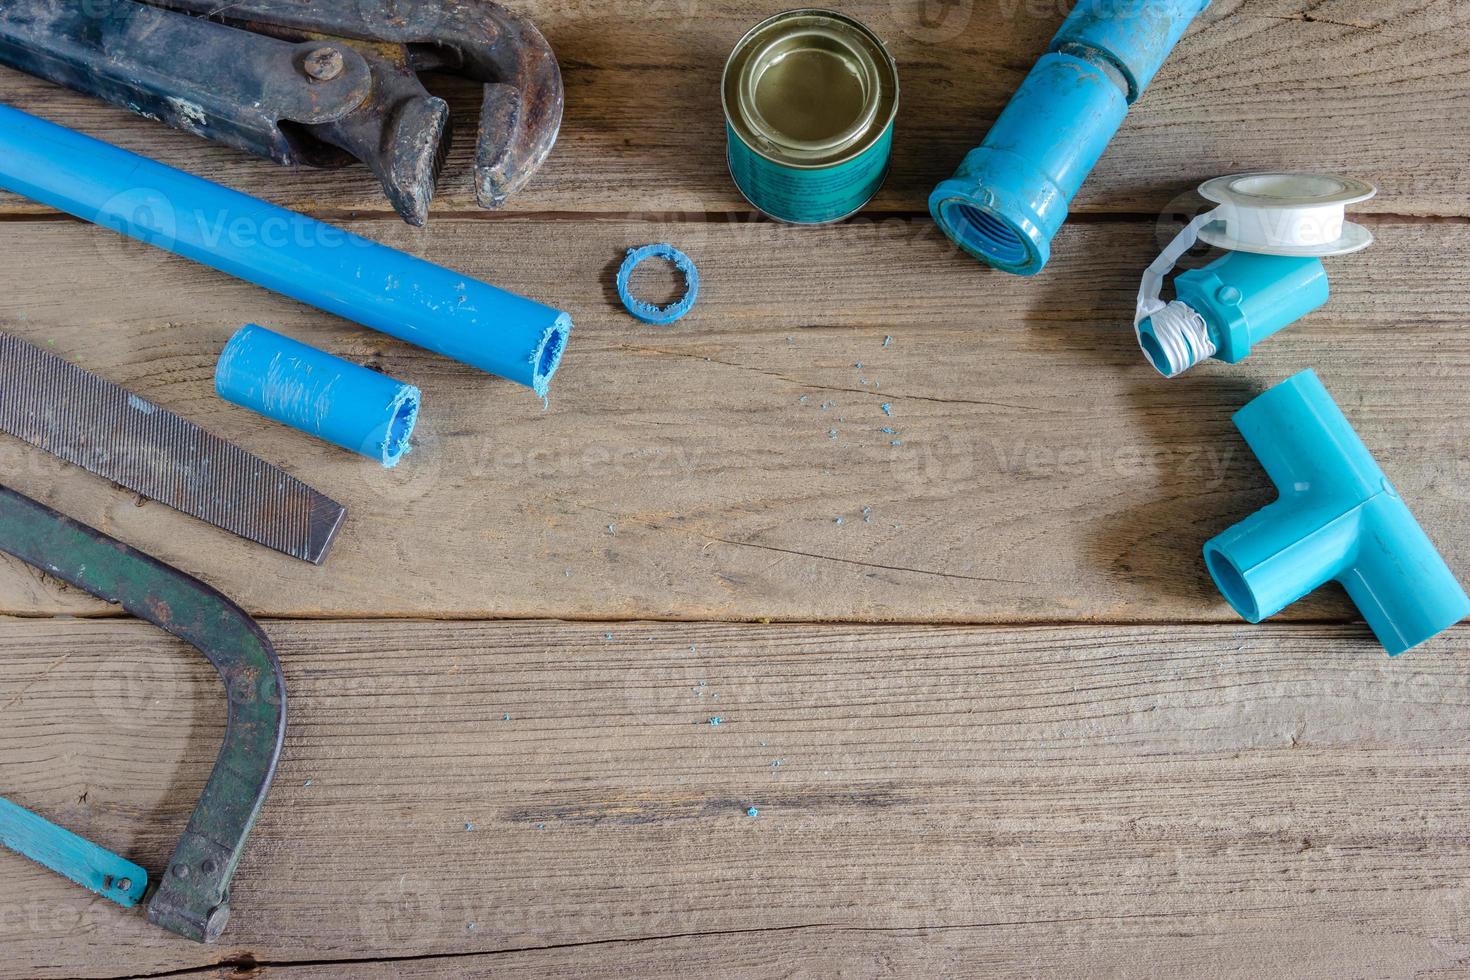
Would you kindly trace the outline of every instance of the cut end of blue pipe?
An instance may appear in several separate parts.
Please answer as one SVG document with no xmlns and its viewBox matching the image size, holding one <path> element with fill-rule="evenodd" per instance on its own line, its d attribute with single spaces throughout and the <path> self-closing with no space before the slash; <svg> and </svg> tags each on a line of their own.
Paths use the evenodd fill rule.
<svg viewBox="0 0 1470 980">
<path fill-rule="evenodd" d="M 411 449 L 410 441 L 420 412 L 421 392 L 416 386 L 406 385 L 399 389 L 390 407 L 390 421 L 379 449 L 379 458 L 385 468 L 394 468 Z"/>
<path fill-rule="evenodd" d="M 554 322 L 544 333 L 540 343 L 532 356 L 533 368 L 533 391 L 545 401 L 548 396 L 550 383 L 561 362 L 572 326 L 572 322 L 569 314 L 561 313 Z"/>
</svg>

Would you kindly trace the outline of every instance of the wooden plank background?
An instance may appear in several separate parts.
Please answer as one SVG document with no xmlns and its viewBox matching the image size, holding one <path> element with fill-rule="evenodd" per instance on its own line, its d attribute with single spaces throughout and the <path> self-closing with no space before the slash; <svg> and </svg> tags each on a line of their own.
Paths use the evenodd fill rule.
<svg viewBox="0 0 1470 980">
<path fill-rule="evenodd" d="M 1292 167 L 1352 173 L 1379 180 L 1385 194 L 1368 209 L 1415 215 L 1466 215 L 1470 178 L 1453 149 L 1463 145 L 1464 72 L 1470 10 L 1457 0 L 1214 0 L 1126 124 L 1079 201 L 1079 210 L 1151 213 L 1201 179 L 1245 169 Z M 509 5 L 532 15 L 559 55 L 567 91 L 567 116 L 556 152 L 534 184 L 512 202 L 512 210 L 529 212 L 700 213 L 749 210 L 727 178 L 718 82 L 728 51 L 751 25 L 783 7 L 746 0 L 717 4 L 696 0 L 652 0 L 636 5 L 610 0 L 525 0 Z M 1064 0 L 848 0 L 841 9 L 871 25 L 887 42 L 902 66 L 903 97 L 894 173 L 875 210 L 922 211 L 932 188 L 983 135 L 1071 8 Z M 366 170 L 284 176 L 276 165 L 179 135 L 38 81 L 6 73 L 5 102 L 46 112 L 98 137 L 292 207 L 331 213 L 388 210 Z M 468 87 L 449 88 L 459 95 L 458 144 L 438 197 L 440 211 L 475 210 L 470 176 L 477 107 Z M 35 206 L 11 200 L 11 212 L 36 213 Z"/>
<path fill-rule="evenodd" d="M 267 624 L 285 662 L 293 719 L 279 778 L 236 886 L 231 930 L 218 950 L 185 944 L 21 861 L 9 858 L 1 924 L 7 972 L 144 974 L 255 963 L 286 976 L 311 974 L 325 960 L 345 977 L 375 958 L 432 975 L 517 967 L 529 974 L 825 972 L 912 976 L 991 969 L 1013 974 L 1140 972 L 1259 975 L 1275 965 L 1294 975 L 1452 973 L 1463 966 L 1470 892 L 1465 879 L 1470 678 L 1454 657 L 1427 655 L 1392 663 L 1353 627 L 869 627 L 361 622 Z M 0 627 L 7 787 L 60 820 L 157 868 L 193 805 L 220 734 L 217 683 L 186 649 L 139 624 L 29 620 Z"/>
<path fill-rule="evenodd" d="M 1064 15 L 1055 0 L 869 0 L 842 5 L 889 40 L 906 90 L 893 177 L 868 214 L 839 228 L 797 231 L 755 220 L 726 177 L 716 79 L 728 46 L 774 5 L 550 0 L 525 4 L 559 52 L 568 86 L 568 117 L 553 160 L 504 215 L 474 208 L 468 138 L 453 153 L 428 230 L 398 224 L 365 171 L 287 171 L 3 70 L 0 100 L 570 310 L 577 324 L 547 410 L 523 390 L 1 194 L 0 324 L 241 443 L 349 504 L 345 535 L 323 569 L 267 554 L 0 437 L 3 482 L 203 577 L 262 617 L 285 662 L 292 718 L 280 775 L 235 887 L 235 920 L 219 948 L 193 947 L 9 854 L 0 853 L 0 977 L 230 976 L 953 975 L 1449 976 L 1470 974 L 1466 629 L 1393 663 L 1332 588 L 1264 627 L 1241 626 L 1212 588 L 1197 555 L 1203 541 L 1270 500 L 1269 486 L 1228 417 L 1257 392 L 1308 366 L 1319 371 L 1455 569 L 1470 570 L 1470 346 L 1467 342 L 1470 8 L 1456 0 L 1216 0 L 1134 112 L 1082 195 L 1045 276 L 1018 281 L 958 256 L 922 213 L 929 190 L 981 136 Z M 218 684 L 186 648 L 8 559 L 0 577 L 0 792 L 158 870 L 208 774 L 223 722 Z M 1138 272 L 1198 203 L 1190 188 L 1219 173 L 1281 166 L 1343 171 L 1376 181 L 1374 251 L 1332 262 L 1333 302 L 1235 368 L 1213 364 L 1169 384 L 1145 366 L 1128 329 Z M 392 473 L 219 402 L 210 385 L 218 349 L 239 324 L 256 321 L 424 387 L 425 413 L 414 454 Z M 675 328 L 644 327 L 619 312 L 609 284 L 625 248 L 667 239 L 694 255 L 706 280 L 698 310 Z M 447 83 L 470 134 L 474 93 Z"/>
</svg>

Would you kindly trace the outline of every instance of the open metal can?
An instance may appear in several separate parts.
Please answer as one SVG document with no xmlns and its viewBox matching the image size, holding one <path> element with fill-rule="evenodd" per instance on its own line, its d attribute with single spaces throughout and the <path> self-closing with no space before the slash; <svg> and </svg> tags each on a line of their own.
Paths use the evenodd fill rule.
<svg viewBox="0 0 1470 980">
<path fill-rule="evenodd" d="M 823 224 L 842 220 L 858 212 L 876 195 L 888 172 L 899 97 L 898 66 L 879 38 L 858 21 L 838 13 L 816 9 L 800 9 L 778 14 L 757 25 L 737 44 L 727 64 L 722 85 L 728 136 L 728 163 L 735 184 L 750 203 L 773 219 L 796 224 Z"/>
</svg>

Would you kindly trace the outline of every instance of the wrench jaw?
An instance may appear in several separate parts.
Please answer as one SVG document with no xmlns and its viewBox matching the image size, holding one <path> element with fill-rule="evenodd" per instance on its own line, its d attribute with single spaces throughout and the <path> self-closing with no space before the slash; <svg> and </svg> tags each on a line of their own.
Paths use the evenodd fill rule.
<svg viewBox="0 0 1470 980">
<path fill-rule="evenodd" d="M 366 105 L 387 106 L 379 91 L 386 76 L 436 70 L 485 83 L 476 156 L 476 194 L 481 206 L 499 209 L 512 194 L 524 187 L 549 155 L 559 134 L 564 108 L 564 83 L 553 49 L 533 22 L 489 0 L 234 0 L 142 0 L 150 4 L 224 22 L 283 39 L 357 42 L 360 53 L 375 49 L 393 64 L 375 71 L 375 92 Z M 367 124 L 349 138 L 351 155 L 373 167 L 399 212 L 413 224 L 423 224 L 432 190 L 427 162 L 444 157 L 444 147 L 430 148 L 433 123 L 423 132 L 415 131 L 414 109 L 386 125 L 380 112 L 375 135 Z"/>
<path fill-rule="evenodd" d="M 425 225 L 439 175 L 446 161 L 451 144 L 449 107 L 442 99 L 432 97 L 408 102 L 401 106 L 390 122 L 384 145 L 389 148 L 382 159 L 369 162 L 395 209 L 411 226 L 420 227 Z"/>
<path fill-rule="evenodd" d="M 491 209 L 502 208 L 508 197 L 524 187 L 543 164 L 557 142 L 564 111 L 564 89 L 560 69 L 549 45 L 533 25 L 522 23 L 520 40 L 512 44 L 517 56 L 502 76 L 513 80 L 485 84 L 476 156 L 476 188 L 479 205 Z"/>
<path fill-rule="evenodd" d="M 377 177 L 396 212 L 409 224 L 419 228 L 426 224 L 436 185 L 450 148 L 450 109 L 445 101 L 429 94 L 413 72 L 402 66 L 367 54 L 372 70 L 373 92 L 360 109 L 330 123 L 310 128 L 313 137 L 340 149 L 364 163 Z"/>
<path fill-rule="evenodd" d="M 553 48 L 532 21 L 491 0 L 357 0 L 350 2 L 267 0 L 147 0 L 170 8 L 252 25 L 255 29 L 290 38 L 337 38 L 361 41 L 377 47 L 399 46 L 390 57 L 395 63 L 402 56 L 404 71 L 445 72 L 485 83 L 476 154 L 476 194 L 483 208 L 500 208 L 509 196 L 525 186 L 550 154 L 558 137 L 564 113 L 564 82 Z M 384 183 L 392 197 L 395 189 L 422 189 L 422 182 L 402 175 L 404 168 L 389 168 Z M 417 214 L 417 195 L 405 193 L 404 215 Z M 353 153 L 373 166 L 370 153 Z"/>
</svg>

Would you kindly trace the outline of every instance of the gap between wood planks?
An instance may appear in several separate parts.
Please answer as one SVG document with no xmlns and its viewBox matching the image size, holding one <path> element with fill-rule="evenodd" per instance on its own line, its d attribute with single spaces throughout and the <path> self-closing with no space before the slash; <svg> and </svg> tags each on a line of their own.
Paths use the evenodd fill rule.
<svg viewBox="0 0 1470 980">
<path fill-rule="evenodd" d="M 259 960 L 248 952 L 224 958 L 214 964 L 166 971 L 118 976 L 113 980 L 163 980 L 176 977 L 205 976 L 229 970 L 231 980 L 244 980 L 262 970 L 287 971 L 339 967 L 436 963 L 479 958 L 490 959 L 521 954 L 636 945 L 650 943 L 752 936 L 765 936 L 816 931 L 841 934 L 923 934 L 1126 920 L 1188 918 L 1198 913 L 1182 911 L 1175 913 L 1143 913 L 1120 915 L 1033 919 L 925 926 L 857 926 L 838 923 L 815 923 L 726 930 L 711 930 L 628 937 L 618 937 L 542 945 L 397 956 L 299 960 Z M 1290 905 L 1233 910 L 1237 912 L 1263 913 L 1291 911 Z"/>
<path fill-rule="evenodd" d="M 418 954 L 400 956 L 327 959 L 262 961 L 247 953 L 225 958 L 211 965 L 140 974 L 120 975 L 114 980 L 161 980 L 165 978 L 206 975 L 223 970 L 234 970 L 233 977 L 248 977 L 262 969 L 290 970 L 340 966 L 358 966 L 450 961 L 464 958 L 487 957 L 656 942 L 752 935 L 764 935 L 824 929 L 844 932 L 875 933 L 920 931 L 912 927 L 864 927 L 846 926 L 836 923 L 807 923 L 795 925 L 726 930 L 713 930 L 631 937 L 618 937 L 535 946 L 507 947 L 502 949 Z M 1006 926 L 1020 924 L 1046 924 L 1028 921 L 1021 923 L 982 923 L 971 925 L 925 927 L 922 931 L 946 931 Z M 1055 922 L 1083 921 L 1075 919 L 1062 919 Z"/>
<path fill-rule="evenodd" d="M 1062 629 L 1075 627 L 1105 629 L 1235 628 L 1252 624 L 1224 619 L 1176 618 L 1165 620 L 1146 620 L 1110 618 L 1023 620 L 997 618 L 962 621 L 923 619 L 846 619 L 751 617 L 727 619 L 641 616 L 613 617 L 605 616 L 485 615 L 414 615 L 396 611 L 311 614 L 276 614 L 252 617 L 261 625 L 303 623 L 497 624 L 540 623 L 551 625 L 625 626 L 630 625 L 709 625 L 716 626 L 930 628 L 953 630 L 1004 628 L 1032 630 Z M 47 612 L 13 612 L 0 615 L 0 622 L 33 620 L 128 621 L 136 618 L 119 609 L 110 608 L 92 612 L 63 613 Z M 1362 619 L 1349 616 L 1297 618 L 1254 624 L 1254 628 L 1335 627 L 1367 626 Z"/>
</svg>

